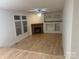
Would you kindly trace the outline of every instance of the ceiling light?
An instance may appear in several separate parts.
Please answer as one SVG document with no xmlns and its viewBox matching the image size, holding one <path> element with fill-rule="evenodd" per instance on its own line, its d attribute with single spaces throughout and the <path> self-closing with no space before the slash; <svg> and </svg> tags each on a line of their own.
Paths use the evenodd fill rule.
<svg viewBox="0 0 79 59">
<path fill-rule="evenodd" d="M 42 15 L 42 13 L 37 13 L 37 15 L 41 17 Z"/>
</svg>

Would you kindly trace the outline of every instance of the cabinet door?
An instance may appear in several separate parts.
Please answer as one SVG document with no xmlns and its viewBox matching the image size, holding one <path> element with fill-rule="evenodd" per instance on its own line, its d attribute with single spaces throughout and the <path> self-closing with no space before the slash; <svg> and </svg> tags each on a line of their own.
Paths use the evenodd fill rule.
<svg viewBox="0 0 79 59">
<path fill-rule="evenodd" d="M 62 22 L 54 22 L 52 23 L 46 23 L 44 29 L 45 27 L 44 31 L 45 29 L 45 33 L 62 33 Z"/>
<path fill-rule="evenodd" d="M 55 26 L 55 31 L 60 31 L 60 23 L 56 23 Z"/>
<path fill-rule="evenodd" d="M 61 28 L 62 30 L 61 26 L 62 28 L 62 23 L 60 21 L 59 23 L 55 23 L 55 32 L 57 32 L 61 33 L 62 32 Z"/>
<path fill-rule="evenodd" d="M 49 33 L 53 33 L 54 31 L 54 26 L 55 28 L 54 24 L 46 24 L 46 32 Z"/>
</svg>

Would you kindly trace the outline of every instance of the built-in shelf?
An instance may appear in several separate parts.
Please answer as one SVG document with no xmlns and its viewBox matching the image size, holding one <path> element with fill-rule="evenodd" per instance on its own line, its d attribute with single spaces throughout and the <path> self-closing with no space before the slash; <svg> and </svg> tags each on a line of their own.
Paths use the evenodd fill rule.
<svg viewBox="0 0 79 59">
<path fill-rule="evenodd" d="M 49 22 L 63 22 L 61 21 L 45 21 L 46 23 Z"/>
</svg>

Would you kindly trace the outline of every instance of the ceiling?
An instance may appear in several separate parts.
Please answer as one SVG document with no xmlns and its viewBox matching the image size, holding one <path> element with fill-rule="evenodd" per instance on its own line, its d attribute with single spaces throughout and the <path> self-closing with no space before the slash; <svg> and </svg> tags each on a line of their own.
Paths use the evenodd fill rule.
<svg viewBox="0 0 79 59">
<path fill-rule="evenodd" d="M 0 0 L 0 8 L 4 9 L 13 10 L 21 10 L 26 11 L 31 10 L 37 8 L 47 8 L 49 12 L 57 11 L 61 11 L 63 8 L 64 4 L 64 0 Z"/>
</svg>

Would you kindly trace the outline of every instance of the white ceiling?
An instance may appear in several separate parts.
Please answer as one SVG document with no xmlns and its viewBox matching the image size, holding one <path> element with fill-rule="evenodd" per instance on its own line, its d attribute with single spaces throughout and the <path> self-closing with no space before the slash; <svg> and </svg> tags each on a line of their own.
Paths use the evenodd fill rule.
<svg viewBox="0 0 79 59">
<path fill-rule="evenodd" d="M 8 9 L 9 11 L 9 9 L 14 10 L 25 10 L 26 11 L 37 8 L 48 8 L 48 11 L 52 12 L 53 11 L 61 11 L 63 8 L 64 4 L 64 0 L 0 0 L 0 8 L 4 9 Z"/>
</svg>

